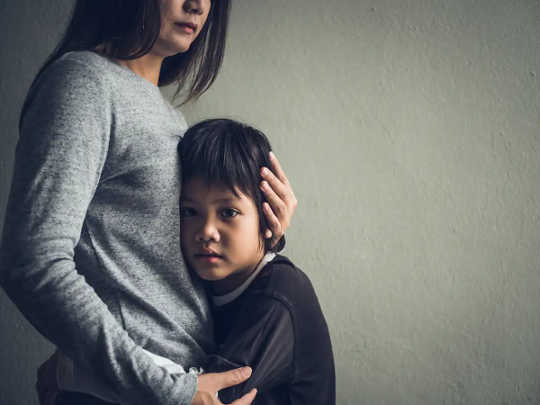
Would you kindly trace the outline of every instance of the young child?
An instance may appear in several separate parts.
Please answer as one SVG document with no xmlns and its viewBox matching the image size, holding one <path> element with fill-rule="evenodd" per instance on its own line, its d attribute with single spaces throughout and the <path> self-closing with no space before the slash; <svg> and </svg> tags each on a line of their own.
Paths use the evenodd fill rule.
<svg viewBox="0 0 540 405">
<path fill-rule="evenodd" d="M 333 357 L 328 328 L 313 288 L 307 276 L 287 258 L 276 253 L 284 247 L 284 238 L 272 249 L 261 233 L 266 227 L 263 211 L 264 198 L 259 186 L 260 180 L 259 171 L 262 166 L 270 167 L 268 158 L 271 148 L 265 135 L 252 127 L 227 119 L 214 119 L 201 122 L 188 130 L 180 144 L 183 179 L 181 202 L 181 239 L 183 255 L 189 269 L 208 282 L 208 291 L 212 299 L 218 353 L 210 356 L 203 372 L 217 372 L 248 364 L 254 372 L 245 383 L 219 392 L 220 401 L 227 404 L 254 388 L 258 390 L 254 405 L 335 405 L 335 378 Z M 59 384 L 61 388 L 90 393 L 112 402 L 116 399 L 99 383 L 99 379 L 73 367 L 67 358 L 61 358 L 58 367 Z M 172 373 L 183 372 L 183 368 L 166 359 L 148 352 L 155 362 Z"/>
<path fill-rule="evenodd" d="M 333 357 L 328 329 L 312 285 L 306 275 L 287 258 L 274 252 L 283 248 L 284 240 L 273 250 L 265 243 L 262 233 L 265 226 L 262 208 L 264 199 L 258 185 L 260 167 L 268 165 L 270 145 L 265 135 L 253 128 L 231 120 L 216 119 L 201 122 L 187 131 L 180 145 L 183 170 L 183 180 L 181 204 L 181 237 L 183 254 L 189 268 L 209 282 L 209 289 L 214 306 L 214 316 L 219 354 L 212 357 L 206 369 L 213 371 L 225 370 L 237 365 L 250 365 L 254 372 L 244 384 L 219 392 L 221 402 L 228 403 L 253 388 L 258 388 L 258 393 L 254 403 L 260 405 L 281 404 L 330 405 L 335 403 L 335 378 Z"/>
</svg>

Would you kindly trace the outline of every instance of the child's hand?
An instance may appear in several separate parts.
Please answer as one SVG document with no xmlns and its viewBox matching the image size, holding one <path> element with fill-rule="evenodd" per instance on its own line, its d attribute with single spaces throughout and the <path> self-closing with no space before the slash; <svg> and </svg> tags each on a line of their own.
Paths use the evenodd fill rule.
<svg viewBox="0 0 540 405">
<path fill-rule="evenodd" d="M 284 234 L 291 221 L 295 209 L 297 205 L 297 201 L 291 186 L 275 155 L 270 151 L 270 159 L 272 166 L 271 170 L 264 168 L 261 169 L 261 175 L 263 179 L 260 186 L 268 202 L 263 202 L 263 207 L 269 227 L 264 233 L 266 239 L 272 238 L 272 245 L 274 246 Z"/>
<path fill-rule="evenodd" d="M 251 375 L 251 368 L 247 367 L 242 367 L 242 368 L 230 370 L 226 372 L 218 373 L 209 373 L 198 376 L 198 382 L 197 391 L 192 401 L 191 405 L 224 405 L 220 401 L 217 395 L 218 391 L 222 389 L 237 385 L 247 380 Z M 250 405 L 254 399 L 256 394 L 256 389 L 252 390 L 232 403 L 232 405 Z"/>
<path fill-rule="evenodd" d="M 38 368 L 37 375 L 36 392 L 37 390 L 40 405 L 54 405 L 56 401 L 56 398 L 59 392 L 59 389 L 56 378 L 57 360 L 57 351 L 50 357 Z"/>
</svg>

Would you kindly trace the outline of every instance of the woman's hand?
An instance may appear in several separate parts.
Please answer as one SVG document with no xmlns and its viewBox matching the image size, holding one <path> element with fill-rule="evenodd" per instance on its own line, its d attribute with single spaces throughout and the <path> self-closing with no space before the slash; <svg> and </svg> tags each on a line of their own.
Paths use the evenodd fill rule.
<svg viewBox="0 0 540 405">
<path fill-rule="evenodd" d="M 192 401 L 191 405 L 223 405 L 217 396 L 217 392 L 222 389 L 243 383 L 251 376 L 251 368 L 247 367 L 236 369 L 221 373 L 211 373 L 200 375 L 198 381 L 197 391 Z M 56 399 L 60 391 L 56 379 L 57 371 L 58 352 L 55 352 L 38 368 L 36 388 L 38 395 L 40 405 L 55 405 Z M 235 405 L 250 405 L 256 395 L 256 390 L 254 389 L 231 404 Z"/>
<path fill-rule="evenodd" d="M 198 376 L 198 382 L 197 391 L 192 401 L 191 405 L 223 405 L 217 395 L 219 390 L 239 384 L 247 380 L 251 375 L 251 368 L 247 367 L 240 368 L 221 373 L 209 373 Z M 250 405 L 256 396 L 256 389 L 252 390 L 232 403 L 232 405 Z"/>
<path fill-rule="evenodd" d="M 36 389 L 38 396 L 40 405 L 54 405 L 56 401 L 56 398 L 59 392 L 59 388 L 57 382 L 57 353 L 56 351 L 38 368 L 37 375 Z"/>
<path fill-rule="evenodd" d="M 263 208 L 269 227 L 265 232 L 265 238 L 272 240 L 272 246 L 274 246 L 284 234 L 291 221 L 295 209 L 297 205 L 297 201 L 291 186 L 275 155 L 270 151 L 270 161 L 272 165 L 271 170 L 263 167 L 261 170 L 261 175 L 263 179 L 260 186 L 268 202 L 263 202 Z"/>
</svg>

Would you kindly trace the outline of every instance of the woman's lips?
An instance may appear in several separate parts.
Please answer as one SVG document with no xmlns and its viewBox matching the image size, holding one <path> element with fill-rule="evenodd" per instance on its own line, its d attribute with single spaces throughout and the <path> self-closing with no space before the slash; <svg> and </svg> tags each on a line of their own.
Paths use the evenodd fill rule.
<svg viewBox="0 0 540 405">
<path fill-rule="evenodd" d="M 190 34 L 194 33 L 197 27 L 195 24 L 186 22 L 180 22 L 175 24 L 178 27 L 183 31 L 186 33 Z"/>
</svg>

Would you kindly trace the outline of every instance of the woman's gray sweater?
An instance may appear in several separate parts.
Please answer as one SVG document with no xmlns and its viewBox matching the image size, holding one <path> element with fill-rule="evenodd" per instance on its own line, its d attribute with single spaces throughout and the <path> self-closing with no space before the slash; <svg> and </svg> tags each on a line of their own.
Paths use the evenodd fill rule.
<svg viewBox="0 0 540 405">
<path fill-rule="evenodd" d="M 190 404 L 196 388 L 195 375 L 173 376 L 155 365 L 140 348 L 169 358 L 187 368 L 202 365 L 206 352 L 213 351 L 213 333 L 210 312 L 202 286 L 187 271 L 180 252 L 179 200 L 180 178 L 177 144 L 186 127 L 183 117 L 162 97 L 158 88 L 128 69 L 92 52 L 73 52 L 65 55 L 48 67 L 31 89 L 17 147 L 13 180 L 3 233 L 0 267 L 0 283 L 12 300 L 35 327 L 80 366 L 99 376 L 128 404 Z"/>
</svg>

